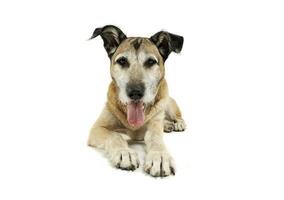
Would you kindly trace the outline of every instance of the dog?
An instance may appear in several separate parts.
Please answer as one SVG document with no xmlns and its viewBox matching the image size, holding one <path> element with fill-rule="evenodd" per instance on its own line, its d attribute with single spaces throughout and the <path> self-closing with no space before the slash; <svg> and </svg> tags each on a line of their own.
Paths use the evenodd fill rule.
<svg viewBox="0 0 284 200">
<path fill-rule="evenodd" d="M 167 83 L 165 79 L 165 69 L 164 64 L 171 52 L 179 53 L 182 49 L 184 38 L 181 36 L 163 31 L 158 32 L 149 38 L 137 37 L 128 37 L 117 27 L 110 24 L 100 28 L 96 28 L 90 40 L 99 36 L 103 39 L 104 47 L 110 60 L 110 69 L 112 81 L 109 86 L 107 96 L 107 103 L 99 117 L 92 127 L 90 133 L 88 140 L 88 146 L 104 149 L 107 153 L 112 164 L 116 167 L 125 170 L 134 170 L 139 167 L 139 160 L 136 152 L 128 147 L 127 137 L 134 141 L 144 141 L 146 148 L 146 153 L 144 165 L 144 171 L 154 177 L 163 177 L 171 175 L 175 175 L 175 165 L 173 159 L 167 150 L 163 141 L 163 132 L 184 131 L 186 126 L 179 108 L 177 104 L 173 98 L 169 97 Z"/>
</svg>

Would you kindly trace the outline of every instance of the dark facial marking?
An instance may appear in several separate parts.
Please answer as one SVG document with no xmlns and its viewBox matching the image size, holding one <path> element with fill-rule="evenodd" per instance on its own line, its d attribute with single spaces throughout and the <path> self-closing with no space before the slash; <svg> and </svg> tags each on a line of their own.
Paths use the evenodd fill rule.
<svg viewBox="0 0 284 200">
<path fill-rule="evenodd" d="M 137 50 L 138 50 L 142 42 L 143 41 L 139 38 L 137 39 L 135 39 L 132 43 L 132 44 L 136 51 Z"/>
</svg>

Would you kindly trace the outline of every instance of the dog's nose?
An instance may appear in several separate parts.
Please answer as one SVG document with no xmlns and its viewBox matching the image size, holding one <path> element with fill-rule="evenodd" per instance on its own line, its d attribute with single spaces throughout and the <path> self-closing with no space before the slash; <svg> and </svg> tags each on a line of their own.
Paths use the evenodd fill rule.
<svg viewBox="0 0 284 200">
<path fill-rule="evenodd" d="M 139 83 L 137 84 L 128 84 L 126 88 L 126 91 L 129 98 L 136 101 L 137 100 L 139 100 L 144 96 L 145 88 L 143 83 Z"/>
</svg>

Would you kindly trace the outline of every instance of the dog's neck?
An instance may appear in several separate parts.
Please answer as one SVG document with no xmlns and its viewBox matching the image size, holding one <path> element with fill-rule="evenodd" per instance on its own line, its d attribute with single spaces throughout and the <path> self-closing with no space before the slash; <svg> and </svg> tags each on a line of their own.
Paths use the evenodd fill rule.
<svg viewBox="0 0 284 200">
<path fill-rule="evenodd" d="M 108 90 L 107 101 L 107 106 L 109 110 L 113 115 L 117 117 L 126 128 L 133 129 L 128 123 L 127 120 L 127 105 L 123 104 L 119 99 L 119 93 L 118 95 L 119 90 L 117 86 L 114 81 L 112 81 L 109 86 Z M 163 108 L 159 105 L 166 105 L 162 102 L 167 101 L 168 101 L 169 94 L 168 96 L 168 89 L 166 80 L 163 78 L 159 83 L 157 93 L 154 100 L 152 104 L 147 105 L 145 111 L 145 123 L 147 123 L 148 119 L 152 118 L 152 114 L 157 113 L 157 109 L 159 109 L 163 110 Z"/>
</svg>

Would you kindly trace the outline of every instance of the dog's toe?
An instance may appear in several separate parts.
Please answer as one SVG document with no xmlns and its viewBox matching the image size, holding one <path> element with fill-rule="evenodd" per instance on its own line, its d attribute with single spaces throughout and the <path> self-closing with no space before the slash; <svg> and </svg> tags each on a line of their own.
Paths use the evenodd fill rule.
<svg viewBox="0 0 284 200">
<path fill-rule="evenodd" d="M 164 132 L 167 132 L 168 133 L 173 131 L 174 129 L 174 122 L 172 121 L 164 120 Z"/>
</svg>

